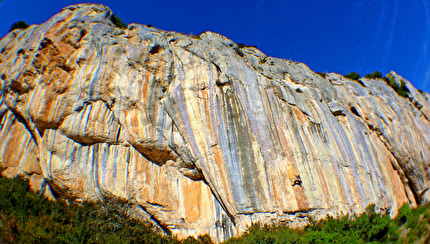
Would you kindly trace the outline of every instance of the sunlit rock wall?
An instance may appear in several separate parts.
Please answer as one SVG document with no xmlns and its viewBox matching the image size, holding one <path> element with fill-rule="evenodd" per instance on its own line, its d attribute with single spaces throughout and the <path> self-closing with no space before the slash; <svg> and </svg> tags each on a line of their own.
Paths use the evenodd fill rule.
<svg viewBox="0 0 430 244">
<path fill-rule="evenodd" d="M 414 204 L 429 202 L 430 122 L 430 94 L 417 91 L 410 83 L 393 72 L 387 75 L 400 85 L 403 80 L 410 91 L 409 98 L 399 96 L 383 79 L 363 79 L 355 81 L 333 73 L 323 78 L 301 63 L 268 57 L 254 47 L 240 47 L 226 37 L 208 31 L 195 37 L 132 23 L 124 30 L 114 26 L 109 19 L 111 11 L 103 5 L 82 4 L 68 7 L 41 25 L 33 25 L 25 30 L 14 30 L 0 41 L 0 82 L 1 86 L 0 131 L 0 161 L 6 176 L 20 174 L 28 177 L 34 189 L 42 189 L 50 197 L 76 199 L 98 199 L 108 196 L 116 196 L 131 200 L 141 217 L 152 221 L 167 232 L 172 232 L 180 237 L 209 233 L 216 242 L 241 233 L 252 222 L 302 225 L 308 215 L 318 218 L 331 214 L 361 212 L 373 202 L 380 211 L 394 214 L 405 201 Z M 302 185 L 293 185 L 298 175 Z"/>
</svg>

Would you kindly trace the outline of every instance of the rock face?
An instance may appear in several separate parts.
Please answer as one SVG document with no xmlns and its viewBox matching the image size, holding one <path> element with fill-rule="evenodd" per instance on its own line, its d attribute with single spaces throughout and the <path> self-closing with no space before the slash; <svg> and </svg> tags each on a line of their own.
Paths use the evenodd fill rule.
<svg viewBox="0 0 430 244">
<path fill-rule="evenodd" d="M 403 203 L 419 204 L 430 201 L 430 95 L 417 90 L 393 71 L 387 76 L 398 83 L 404 81 L 410 92 L 408 98 L 399 96 L 383 79 L 363 79 L 355 82 L 333 72 L 324 78 L 301 63 L 268 57 L 254 47 L 240 47 L 226 37 L 208 31 L 196 37 L 131 23 L 126 30 L 115 27 L 109 19 L 111 10 L 103 5 L 82 4 L 67 7 L 43 24 L 11 32 L 0 41 L 0 82 L 1 86 L 0 133 L 0 158 L 4 175 L 26 175 L 35 189 L 42 189 L 49 195 L 73 199 L 98 199 L 109 195 L 130 199 L 141 218 L 151 219 L 157 225 L 182 237 L 209 233 L 216 242 L 240 234 L 251 222 L 302 224 L 306 216 L 322 217 L 331 214 L 365 211 L 365 207 L 373 203 L 382 211 L 394 214 Z M 299 175 L 302 185 L 293 185 Z"/>
</svg>

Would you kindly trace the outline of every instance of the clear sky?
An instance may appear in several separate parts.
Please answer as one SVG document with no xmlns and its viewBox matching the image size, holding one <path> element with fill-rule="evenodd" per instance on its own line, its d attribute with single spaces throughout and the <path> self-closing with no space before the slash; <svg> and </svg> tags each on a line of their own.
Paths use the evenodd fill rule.
<svg viewBox="0 0 430 244">
<path fill-rule="evenodd" d="M 377 70 L 385 74 L 393 70 L 410 81 L 419 89 L 430 92 L 430 0 L 324 0 L 287 0 L 283 1 L 263 0 L 217 0 L 192 0 L 122 1 L 94 0 L 95 3 L 101 3 L 108 6 L 127 23 L 151 24 L 160 29 L 196 34 L 209 30 L 222 34 L 236 42 L 256 46 L 267 55 L 306 63 L 312 69 L 318 72 L 334 72 L 344 74 L 354 71 L 363 75 Z M 61 0 L 0 0 L 0 37 L 6 35 L 13 22 L 23 20 L 29 24 L 42 23 L 65 7 L 83 1 Z"/>
</svg>

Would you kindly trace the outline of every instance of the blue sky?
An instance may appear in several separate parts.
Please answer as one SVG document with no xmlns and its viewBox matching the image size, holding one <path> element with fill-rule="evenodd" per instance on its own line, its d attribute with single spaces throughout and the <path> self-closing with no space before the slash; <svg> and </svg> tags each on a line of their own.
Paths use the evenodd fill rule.
<svg viewBox="0 0 430 244">
<path fill-rule="evenodd" d="M 334 72 L 344 74 L 355 71 L 363 76 L 376 70 L 385 74 L 393 70 L 410 81 L 419 89 L 430 92 L 430 0 L 325 0 L 299 0 L 277 1 L 266 0 L 244 1 L 207 0 L 193 1 L 189 0 L 175 1 L 171 0 L 145 1 L 105 1 L 99 0 L 93 2 L 105 4 L 127 23 L 151 24 L 160 29 L 197 34 L 209 30 L 222 34 L 236 42 L 256 46 L 267 55 L 306 63 L 312 69 L 319 72 Z M 6 35 L 13 22 L 23 20 L 29 24 L 42 23 L 66 6 L 82 2 L 69 0 L 40 0 L 24 1 L 0 0 L 0 37 Z"/>
</svg>

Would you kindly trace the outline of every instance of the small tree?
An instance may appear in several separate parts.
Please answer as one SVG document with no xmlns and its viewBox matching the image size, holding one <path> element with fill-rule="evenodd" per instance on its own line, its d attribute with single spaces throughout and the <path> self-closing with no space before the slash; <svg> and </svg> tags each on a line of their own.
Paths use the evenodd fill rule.
<svg viewBox="0 0 430 244">
<path fill-rule="evenodd" d="M 325 72 L 316 72 L 317 74 L 324 78 L 326 78 L 327 73 Z"/>
<path fill-rule="evenodd" d="M 350 79 L 357 80 L 360 78 L 360 74 L 356 72 L 350 72 L 349 74 L 345 75 L 345 77 Z"/>
<path fill-rule="evenodd" d="M 126 29 L 127 28 L 127 24 L 120 18 L 117 15 L 113 14 L 110 17 L 110 19 L 114 25 L 122 29 Z"/>
<path fill-rule="evenodd" d="M 408 96 L 410 92 L 408 88 L 407 88 L 404 80 L 402 79 L 400 80 L 400 84 L 396 83 L 395 78 L 392 76 L 388 77 L 390 78 L 384 78 L 384 79 L 390 87 L 391 86 L 400 96 L 404 97 L 408 97 Z"/>
<path fill-rule="evenodd" d="M 21 21 L 15 22 L 13 23 L 9 31 L 10 32 L 16 29 L 25 29 L 29 27 L 29 26 L 25 21 L 19 20 Z"/>
<path fill-rule="evenodd" d="M 382 73 L 378 71 L 374 71 L 374 72 L 370 74 L 366 74 L 365 77 L 367 78 L 374 79 L 378 78 L 382 78 Z"/>
<path fill-rule="evenodd" d="M 242 43 L 238 43 L 237 46 L 240 48 L 244 48 L 245 46 L 246 45 Z"/>
</svg>

